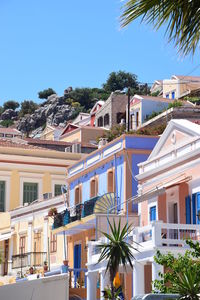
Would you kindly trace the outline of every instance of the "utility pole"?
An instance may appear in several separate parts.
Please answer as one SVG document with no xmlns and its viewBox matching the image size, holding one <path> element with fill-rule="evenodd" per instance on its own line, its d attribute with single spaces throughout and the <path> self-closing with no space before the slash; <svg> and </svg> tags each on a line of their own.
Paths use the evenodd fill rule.
<svg viewBox="0 0 200 300">
<path fill-rule="evenodd" d="M 130 130 L 130 87 L 128 87 L 128 113 L 127 120 L 128 118 L 127 123 L 127 132 L 131 131 Z"/>
</svg>

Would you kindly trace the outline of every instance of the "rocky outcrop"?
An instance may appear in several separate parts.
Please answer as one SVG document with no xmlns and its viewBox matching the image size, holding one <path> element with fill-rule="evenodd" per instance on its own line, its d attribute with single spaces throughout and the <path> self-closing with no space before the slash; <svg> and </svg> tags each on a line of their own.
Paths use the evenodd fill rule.
<svg viewBox="0 0 200 300">
<path fill-rule="evenodd" d="M 65 124 L 66 124 L 68 120 L 72 119 L 72 118 L 76 112 L 76 108 L 72 107 L 71 105 L 66 103 L 66 96 L 60 97 L 54 93 L 53 95 L 49 96 L 47 100 L 32 114 L 24 117 L 18 122 L 17 129 L 21 131 L 21 132 L 28 133 L 43 125 L 47 123 L 51 125 L 60 125 L 60 123 Z"/>
<path fill-rule="evenodd" d="M 12 109 L 8 109 L 4 111 L 1 115 L 0 119 L 3 120 L 15 120 L 17 116 L 17 112 Z"/>
</svg>

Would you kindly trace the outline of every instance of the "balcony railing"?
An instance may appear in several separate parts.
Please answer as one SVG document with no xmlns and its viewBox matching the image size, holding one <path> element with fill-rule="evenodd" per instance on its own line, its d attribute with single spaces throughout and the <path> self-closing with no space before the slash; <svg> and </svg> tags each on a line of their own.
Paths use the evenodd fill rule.
<svg viewBox="0 0 200 300">
<path fill-rule="evenodd" d="M 43 266 L 45 260 L 46 262 L 47 260 L 47 252 L 29 252 L 27 253 L 26 253 L 15 255 L 12 256 L 12 269 L 22 268 L 31 267 L 38 267 Z"/>
<path fill-rule="evenodd" d="M 195 241 L 200 241 L 200 225 L 184 224 L 180 224 L 164 223 L 160 221 L 156 221 L 151 224 L 147 226 L 134 228 L 133 233 L 133 241 L 136 241 L 141 246 L 138 246 L 140 252 L 144 251 L 149 247 L 175 247 L 188 248 L 186 241 L 188 239 L 197 240 Z"/>
<path fill-rule="evenodd" d="M 100 197 L 101 196 L 96 196 L 86 201 L 82 204 L 78 204 L 70 208 L 69 208 L 62 212 L 57 214 L 54 218 L 53 229 L 59 228 L 59 227 L 67 225 L 75 221 L 80 220 L 83 218 L 93 214 L 94 213 L 94 209 L 96 202 Z"/>
<path fill-rule="evenodd" d="M 76 268 L 69 268 L 69 287 L 72 288 L 86 288 L 86 275 L 87 269 L 83 268 L 78 269 Z"/>
</svg>

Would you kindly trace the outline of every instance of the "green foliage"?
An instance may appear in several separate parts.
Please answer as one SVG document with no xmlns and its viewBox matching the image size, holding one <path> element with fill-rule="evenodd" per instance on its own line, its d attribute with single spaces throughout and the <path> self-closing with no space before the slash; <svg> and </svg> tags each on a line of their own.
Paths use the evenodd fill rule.
<svg viewBox="0 0 200 300">
<path fill-rule="evenodd" d="M 158 251 L 154 258 L 157 263 L 161 265 L 165 268 L 165 273 L 163 274 L 160 273 L 160 280 L 155 280 L 153 283 L 154 290 L 157 292 L 166 293 L 176 293 L 180 295 L 180 299 L 184 299 L 193 300 L 199 299 L 199 296 L 196 295 L 200 293 L 200 260 L 199 262 L 200 247 L 198 242 L 195 243 L 189 239 L 186 243 L 190 246 L 190 250 L 187 250 L 184 255 L 180 254 L 176 257 L 171 253 L 166 254 L 162 254 Z"/>
<path fill-rule="evenodd" d="M 196 96 L 197 97 L 192 97 L 186 96 L 188 97 L 184 97 L 184 100 L 189 101 L 195 104 L 200 105 L 200 97 Z"/>
<path fill-rule="evenodd" d="M 181 52 L 184 56 L 190 53 L 194 54 L 199 42 L 200 38 L 199 29 L 200 31 L 200 2 L 193 0 L 178 0 L 180 1 L 168 0 L 161 1 L 155 0 L 150 1 L 142 0 L 128 0 L 123 7 L 123 12 L 121 16 L 121 24 L 123 28 L 133 21 L 139 18 L 145 23 L 152 24 L 157 31 L 162 25 L 166 24 L 166 35 L 168 35 L 168 42 L 173 41 L 178 48 L 179 52 Z"/>
<path fill-rule="evenodd" d="M 47 88 L 49 89 L 46 89 L 42 91 L 38 92 L 38 97 L 41 99 L 47 99 L 50 95 L 55 94 L 57 93 L 51 88 Z"/>
<path fill-rule="evenodd" d="M 103 292 L 102 290 L 104 298 L 107 299 L 112 299 L 112 292 L 110 288 L 105 288 Z M 118 289 L 116 290 L 114 290 L 114 299 L 119 300 L 122 298 L 118 295 L 120 295 L 120 291 L 122 290 Z"/>
<path fill-rule="evenodd" d="M 9 127 L 14 124 L 14 121 L 9 119 L 10 120 L 4 120 L 0 122 L 0 125 L 4 127 Z"/>
<path fill-rule="evenodd" d="M 8 101 L 3 104 L 3 109 L 4 111 L 8 109 L 13 109 L 14 110 L 18 108 L 20 106 L 19 103 L 13 100 L 10 100 Z"/>
<path fill-rule="evenodd" d="M 24 100 L 21 104 L 21 109 L 19 115 L 22 117 L 26 115 L 27 114 L 31 114 L 35 112 L 35 111 L 38 107 L 38 105 L 34 102 L 31 100 Z"/>
<path fill-rule="evenodd" d="M 119 72 L 114 72 L 110 73 L 108 78 L 105 84 L 103 84 L 103 88 L 107 91 L 109 92 L 113 92 L 117 90 L 119 90 L 121 91 L 129 87 L 134 89 L 138 89 L 137 75 L 127 72 L 121 71 L 117 71 Z"/>
<path fill-rule="evenodd" d="M 183 105 L 182 101 L 175 100 L 169 104 L 168 109 L 177 107 L 181 107 Z"/>
<path fill-rule="evenodd" d="M 153 111 L 150 115 L 146 115 L 146 117 L 145 121 L 147 121 L 155 117 L 163 112 L 164 111 L 158 111 L 160 112 Z"/>
<path fill-rule="evenodd" d="M 131 244 L 127 242 L 127 238 L 131 231 L 132 226 L 127 224 L 121 229 L 121 219 L 119 219 L 118 227 L 113 218 L 113 226 L 110 222 L 108 218 L 107 220 L 109 224 L 109 227 L 111 234 L 109 234 L 102 232 L 107 239 L 109 241 L 105 243 L 101 243 L 98 247 L 101 251 L 101 253 L 98 262 L 107 261 L 106 272 L 109 271 L 111 288 L 111 295 L 112 295 L 111 299 L 115 299 L 114 296 L 114 290 L 113 281 L 119 268 L 120 264 L 122 264 L 126 270 L 127 263 L 132 269 L 133 267 L 132 261 L 134 258 L 132 252 L 135 248 Z"/>
<path fill-rule="evenodd" d="M 155 92 L 151 93 L 151 96 L 155 97 L 159 96 L 160 91 Z"/>
</svg>

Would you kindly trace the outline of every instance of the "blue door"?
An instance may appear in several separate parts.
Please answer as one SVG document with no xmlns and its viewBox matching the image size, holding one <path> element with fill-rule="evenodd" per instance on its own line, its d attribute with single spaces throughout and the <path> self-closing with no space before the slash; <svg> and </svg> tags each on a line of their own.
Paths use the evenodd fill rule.
<svg viewBox="0 0 200 300">
<path fill-rule="evenodd" d="M 74 269 L 80 269 L 81 267 L 81 244 L 78 244 L 74 246 Z M 74 275 L 78 277 L 79 277 L 80 272 L 78 272 L 74 271 Z"/>
<path fill-rule="evenodd" d="M 192 194 L 192 214 L 193 224 L 196 224 L 197 217 L 196 216 L 197 214 L 196 203 L 197 205 L 196 200 L 196 193 L 194 194 Z"/>
<path fill-rule="evenodd" d="M 152 206 L 154 207 L 150 207 L 150 222 L 153 221 L 157 220 L 156 219 L 156 206 Z"/>
</svg>

